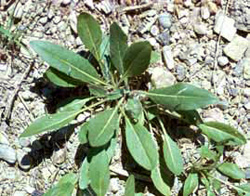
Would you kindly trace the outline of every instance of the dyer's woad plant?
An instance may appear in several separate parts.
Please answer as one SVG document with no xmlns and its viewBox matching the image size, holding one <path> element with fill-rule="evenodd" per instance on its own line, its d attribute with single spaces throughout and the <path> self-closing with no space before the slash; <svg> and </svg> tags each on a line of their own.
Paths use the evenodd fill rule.
<svg viewBox="0 0 250 196">
<path fill-rule="evenodd" d="M 110 176 L 109 165 L 117 147 L 118 135 L 124 137 L 127 148 L 136 163 L 146 170 L 157 190 L 163 195 L 170 196 L 171 192 L 170 184 L 167 178 L 172 175 L 166 175 L 166 169 L 171 174 L 185 180 L 183 188 L 183 195 L 186 196 L 196 191 L 199 186 L 207 190 L 207 195 L 211 196 L 219 193 L 221 184 L 224 183 L 241 195 L 250 194 L 248 184 L 239 185 L 239 179 L 244 178 L 244 172 L 239 169 L 237 165 L 225 160 L 222 156 L 226 146 L 242 145 L 246 143 L 245 137 L 235 129 L 228 125 L 216 122 L 203 122 L 196 109 L 219 103 L 218 99 L 208 91 L 196 87 L 189 84 L 179 83 L 165 88 L 155 89 L 148 89 L 136 84 L 139 75 L 143 74 L 150 64 L 151 54 L 151 45 L 146 41 L 137 42 L 128 46 L 127 37 L 116 23 L 111 24 L 109 35 L 103 35 L 98 23 L 90 14 L 82 13 L 78 18 L 77 30 L 80 38 L 95 60 L 97 66 L 92 65 L 89 60 L 60 46 L 44 41 L 32 41 L 30 44 L 32 48 L 50 67 L 46 73 L 46 77 L 55 84 L 62 87 L 75 87 L 79 85 L 84 85 L 88 86 L 90 97 L 76 99 L 58 109 L 56 113 L 46 115 L 37 119 L 22 133 L 21 137 L 25 137 L 59 129 L 68 125 L 81 113 L 91 111 L 91 117 L 80 125 L 79 138 L 80 143 L 90 145 L 90 151 L 83 161 L 78 174 L 72 173 L 66 175 L 44 195 L 49 196 L 70 196 L 76 187 L 84 195 L 88 195 L 88 189 L 94 191 L 97 196 L 104 196 L 108 189 Z M 198 128 L 201 134 L 208 138 L 208 142 L 200 146 L 200 158 L 184 169 L 181 152 L 173 138 L 165 119 L 170 117 L 181 120 Z M 132 174 L 127 181 L 125 189 L 125 196 L 143 195 L 135 192 L 135 180 Z M 216 176 L 218 172 L 231 178 L 231 182 L 225 182 Z"/>
</svg>

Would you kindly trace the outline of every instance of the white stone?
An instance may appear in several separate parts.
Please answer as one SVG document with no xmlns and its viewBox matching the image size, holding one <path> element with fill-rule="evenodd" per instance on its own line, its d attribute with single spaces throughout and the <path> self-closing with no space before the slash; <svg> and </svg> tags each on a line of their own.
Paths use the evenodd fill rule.
<svg viewBox="0 0 250 196">
<path fill-rule="evenodd" d="M 169 86 L 174 84 L 176 80 L 172 73 L 165 68 L 163 67 L 157 67 L 149 69 L 149 73 L 151 74 L 151 81 L 154 87 L 156 88 L 160 88 Z"/>
<path fill-rule="evenodd" d="M 224 53 L 230 58 L 235 61 L 239 61 L 243 56 L 248 47 L 248 43 L 246 38 L 236 35 L 233 39 L 223 50 Z"/>
<path fill-rule="evenodd" d="M 236 33 L 237 30 L 235 26 L 234 27 L 235 21 L 231 18 L 230 18 L 222 13 L 224 12 L 218 12 L 216 15 L 214 30 L 217 34 L 221 34 L 221 36 L 229 41 L 231 41 L 234 37 Z"/>
<path fill-rule="evenodd" d="M 250 80 L 250 58 L 244 58 L 243 60 L 244 74 L 244 79 L 249 80 Z"/>
<path fill-rule="evenodd" d="M 205 7 L 201 7 L 201 17 L 205 20 L 207 20 L 210 16 L 210 12 L 208 7 L 206 5 Z"/>
<path fill-rule="evenodd" d="M 93 2 L 93 0 L 85 0 L 84 2 L 86 6 L 92 10 L 96 9 L 95 8 Z"/>
<path fill-rule="evenodd" d="M 228 58 L 224 56 L 220 56 L 219 58 L 218 56 L 218 64 L 223 67 L 229 63 L 229 62 Z"/>
<path fill-rule="evenodd" d="M 174 67 L 174 61 L 171 47 L 169 46 L 164 46 L 163 49 L 163 58 L 166 65 L 168 69 L 172 70 Z"/>
<path fill-rule="evenodd" d="M 63 0 L 62 3 L 63 5 L 67 5 L 71 3 L 71 0 Z"/>
<path fill-rule="evenodd" d="M 0 132 L 0 144 L 10 145 L 9 144 L 9 142 L 6 135 L 5 134 Z"/>
<path fill-rule="evenodd" d="M 0 159 L 2 159 L 12 164 L 16 162 L 16 153 L 14 149 L 9 146 L 4 144 L 0 144 Z"/>
<path fill-rule="evenodd" d="M 205 24 L 201 23 L 197 23 L 199 24 L 195 23 L 194 25 L 194 29 L 195 33 L 197 33 L 199 35 L 203 35 L 207 34 L 207 26 L 206 28 Z"/>
</svg>

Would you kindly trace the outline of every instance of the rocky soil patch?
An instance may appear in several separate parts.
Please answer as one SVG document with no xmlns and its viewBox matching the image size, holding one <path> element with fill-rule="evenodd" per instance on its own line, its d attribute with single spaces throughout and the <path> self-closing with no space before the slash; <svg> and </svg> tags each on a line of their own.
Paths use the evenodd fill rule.
<svg viewBox="0 0 250 196">
<path fill-rule="evenodd" d="M 205 120 L 214 119 L 231 125 L 249 136 L 250 126 L 250 0 L 229 1 L 217 0 L 136 0 L 102 0 L 98 1 L 88 0 L 52 0 L 48 1 L 32 0 L 8 1 L 0 1 L 0 23 L 5 29 L 12 22 L 11 32 L 17 36 L 21 36 L 22 43 L 28 46 L 30 40 L 47 40 L 59 44 L 76 52 L 82 51 L 84 47 L 76 31 L 76 17 L 83 11 L 93 14 L 101 23 L 103 30 L 107 30 L 112 21 L 117 21 L 129 37 L 130 41 L 145 39 L 149 41 L 154 49 L 162 55 L 148 70 L 151 75 L 152 85 L 159 87 L 168 86 L 178 82 L 188 82 L 208 90 L 216 95 L 222 100 L 221 104 L 212 108 L 208 108 L 201 113 Z M 62 90 L 52 85 L 42 78 L 47 66 L 39 58 L 33 57 L 22 47 L 17 46 L 11 41 L 0 34 L 0 172 L 0 195 L 5 196 L 38 196 L 43 194 L 63 175 L 69 171 L 76 170 L 78 166 L 75 162 L 78 143 L 77 130 L 70 127 L 43 136 L 20 139 L 19 136 L 32 121 L 46 112 L 52 112 L 58 102 L 69 95 L 78 94 L 68 89 Z M 112 163 L 113 176 L 108 195 L 124 195 L 124 181 L 123 177 L 127 175 L 120 162 L 120 152 L 117 152 Z M 240 149 L 233 149 L 230 155 L 235 162 L 246 171 L 246 179 L 250 178 L 250 142 Z M 195 153 L 196 146 L 188 136 L 178 141 L 186 163 Z M 138 174 L 142 186 L 146 195 L 154 195 L 150 190 L 151 184 Z M 173 196 L 177 194 L 183 183 L 176 178 L 173 190 Z M 220 195 L 234 195 L 227 186 L 223 186 Z M 204 195 L 201 186 L 196 195 Z"/>
</svg>

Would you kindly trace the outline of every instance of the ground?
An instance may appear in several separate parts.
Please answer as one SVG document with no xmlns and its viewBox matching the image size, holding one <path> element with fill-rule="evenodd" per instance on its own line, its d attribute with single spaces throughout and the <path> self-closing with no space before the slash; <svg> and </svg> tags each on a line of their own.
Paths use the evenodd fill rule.
<svg viewBox="0 0 250 196">
<path fill-rule="evenodd" d="M 166 86 L 179 82 L 188 82 L 208 90 L 218 96 L 222 103 L 199 112 L 205 120 L 211 119 L 230 124 L 248 137 L 250 129 L 250 98 L 250 0 L 235 1 L 211 0 L 194 1 L 188 0 L 123 0 L 119 1 L 111 0 L 94 1 L 90 0 L 26 0 L 14 1 L 8 0 L 0 2 L 0 26 L 8 29 L 9 23 L 14 22 L 9 31 L 14 35 L 21 36 L 15 38 L 28 47 L 31 40 L 47 40 L 61 45 L 76 52 L 80 52 L 85 49 L 76 31 L 76 18 L 82 12 L 91 13 L 100 23 L 103 31 L 107 30 L 112 22 L 117 21 L 128 36 L 130 41 L 147 40 L 151 43 L 153 49 L 161 54 L 161 58 L 151 65 L 148 71 L 151 75 L 152 84 L 159 87 Z M 57 103 L 68 95 L 75 95 L 70 89 L 62 90 L 54 86 L 43 78 L 43 74 L 49 66 L 35 55 L 31 55 L 11 38 L 0 34 L 0 160 L 0 196 L 11 196 L 41 195 L 66 172 L 78 169 L 74 161 L 78 145 L 77 130 L 73 130 L 71 137 L 66 141 L 63 129 L 58 132 L 37 137 L 19 138 L 20 135 L 33 120 L 47 112 L 53 112 Z M 120 154 L 118 151 L 112 162 L 111 172 L 113 172 L 108 195 L 123 195 L 125 182 L 123 177 L 128 175 L 120 164 Z M 233 161 L 246 171 L 246 178 L 249 179 L 249 142 L 244 147 L 233 149 L 230 153 Z M 186 162 L 192 156 L 196 146 L 189 136 L 178 141 Z M 224 185 L 221 195 L 233 195 L 228 187 Z M 149 187 L 151 186 L 144 177 L 138 174 L 141 183 Z M 173 192 L 177 192 L 181 186 L 177 179 Z M 202 188 L 194 195 L 204 195 Z M 145 195 L 150 195 L 145 188 Z"/>
</svg>

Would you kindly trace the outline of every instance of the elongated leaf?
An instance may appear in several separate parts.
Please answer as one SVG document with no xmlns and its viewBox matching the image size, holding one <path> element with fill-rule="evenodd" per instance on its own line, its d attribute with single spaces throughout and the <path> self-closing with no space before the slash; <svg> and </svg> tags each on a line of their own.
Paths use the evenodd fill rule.
<svg viewBox="0 0 250 196">
<path fill-rule="evenodd" d="M 198 125 L 200 126 L 199 127 L 204 134 L 211 139 L 217 142 L 224 143 L 227 145 L 242 145 L 246 143 L 246 140 L 244 136 L 234 128 L 230 126 L 223 123 L 215 122 L 207 122 L 203 124 Z"/>
<path fill-rule="evenodd" d="M 105 151 L 102 151 L 102 152 L 93 157 L 90 163 L 89 168 L 90 185 L 97 195 L 98 196 L 104 196 L 107 190 L 109 185 L 110 175 L 109 170 L 109 166 L 108 157 Z"/>
<path fill-rule="evenodd" d="M 128 118 L 126 118 L 126 143 L 128 147 L 129 151 L 136 162 L 144 168 L 148 170 L 151 170 L 155 168 L 158 162 L 159 157 L 158 154 L 158 150 L 156 144 L 153 139 L 151 135 L 145 127 L 138 123 L 135 125 L 132 124 Z"/>
<path fill-rule="evenodd" d="M 71 196 L 74 189 L 75 183 L 77 182 L 77 178 L 76 174 L 70 173 L 71 174 L 67 174 L 61 178 L 59 182 L 53 187 L 42 196 Z"/>
<path fill-rule="evenodd" d="M 250 185 L 248 182 L 247 184 L 243 184 L 237 187 L 237 189 L 236 189 L 239 195 L 240 196 L 250 196 Z"/>
<path fill-rule="evenodd" d="M 151 50 L 151 44 L 150 46 L 149 42 L 146 41 L 144 42 L 140 42 L 134 43 L 127 49 L 123 59 L 124 74 L 123 77 L 124 78 L 132 76 L 136 76 L 141 74 L 147 69 L 150 62 Z"/>
<path fill-rule="evenodd" d="M 106 84 L 100 78 L 97 72 L 93 66 L 85 59 L 81 57 L 81 56 L 58 45 L 56 45 L 46 41 L 31 41 L 30 44 L 33 49 L 41 56 L 43 60 L 47 62 L 50 66 L 59 71 L 62 72 L 68 76 L 74 78 L 83 82 L 91 83 Z"/>
<path fill-rule="evenodd" d="M 90 119 L 88 126 L 89 133 L 88 136 L 89 141 L 91 146 L 101 146 L 105 144 L 111 139 L 114 134 L 115 129 L 117 128 L 118 121 L 118 117 L 117 108 L 113 109 L 109 109 L 97 114 L 93 119 Z"/>
<path fill-rule="evenodd" d="M 245 173 L 235 164 L 227 162 L 225 162 L 221 164 L 218 168 L 219 171 L 225 175 L 230 177 L 234 179 L 239 179 L 237 180 L 245 178 Z"/>
<path fill-rule="evenodd" d="M 95 57 L 99 62 L 100 58 L 100 47 L 102 40 L 102 32 L 100 26 L 96 20 L 89 14 L 87 13 L 83 13 L 79 15 L 77 23 L 77 29 L 79 36 L 81 39 L 83 43 L 90 51 Z"/>
<path fill-rule="evenodd" d="M 204 107 L 210 104 L 214 104 L 219 102 L 219 101 L 216 97 L 206 90 L 198 88 L 189 84 L 182 83 L 178 83 L 169 87 L 151 90 L 147 93 L 145 93 L 151 100 L 158 104 L 160 104 L 165 105 L 168 109 L 173 110 L 194 110 L 199 108 Z"/>
<path fill-rule="evenodd" d="M 198 185 L 198 174 L 194 173 L 190 173 L 185 181 L 184 185 L 183 196 L 187 196 L 194 192 L 197 189 Z"/>
<path fill-rule="evenodd" d="M 89 177 L 89 163 L 87 159 L 88 158 L 85 158 L 82 164 L 80 169 L 79 184 L 80 189 L 84 190 L 85 189 L 87 188 L 90 182 Z"/>
<path fill-rule="evenodd" d="M 117 130 L 115 134 L 111 139 L 109 145 L 106 150 L 106 152 L 108 156 L 109 162 L 110 162 L 114 155 L 115 155 L 117 147 L 118 140 L 117 136 L 118 132 Z M 117 128 L 118 130 L 118 127 Z"/>
<path fill-rule="evenodd" d="M 125 196 L 135 196 L 135 180 L 133 175 L 130 175 L 126 182 L 125 191 Z"/>
<path fill-rule="evenodd" d="M 139 99 L 137 98 L 129 98 L 127 101 L 125 108 L 127 113 L 128 113 L 129 117 L 130 117 L 134 119 L 138 120 L 138 119 L 142 113 L 143 111 L 142 105 Z"/>
<path fill-rule="evenodd" d="M 93 99 L 93 97 L 89 97 L 91 98 L 76 98 L 72 100 L 68 101 L 67 99 L 67 103 L 59 104 L 58 105 L 59 109 L 58 107 L 57 112 L 69 112 L 79 110 L 89 101 Z"/>
<path fill-rule="evenodd" d="M 154 185 L 160 193 L 166 196 L 171 196 L 171 194 L 170 187 L 163 181 L 160 171 L 158 167 L 155 167 L 151 172 L 151 178 L 153 182 Z"/>
<path fill-rule="evenodd" d="M 203 123 L 203 122 L 199 114 L 196 110 L 187 110 L 183 111 L 178 111 L 179 114 L 181 114 L 181 120 L 182 120 L 190 124 L 194 125 L 198 125 L 202 123 Z"/>
<path fill-rule="evenodd" d="M 55 129 L 59 129 L 65 126 L 71 122 L 77 115 L 80 112 L 78 111 L 70 111 L 65 112 L 61 112 L 53 114 L 48 114 L 44 116 L 39 118 L 32 123 L 20 136 L 21 137 L 26 137 L 41 133 L 45 131 L 49 131 Z"/>
<path fill-rule="evenodd" d="M 71 77 L 70 77 L 63 73 L 51 67 L 45 72 L 45 77 L 47 77 L 49 81 L 50 81 L 54 84 L 61 87 L 75 87 L 83 84 L 83 82 L 75 79 Z"/>
<path fill-rule="evenodd" d="M 166 134 L 164 134 L 163 137 L 163 149 L 164 159 L 166 164 L 171 172 L 172 172 L 176 175 L 180 175 L 182 173 L 183 169 L 183 162 L 182 158 L 181 153 L 177 144 Z"/>
<path fill-rule="evenodd" d="M 85 122 L 85 123 L 81 125 L 80 130 L 78 136 L 79 142 L 82 144 L 84 144 L 88 142 L 87 136 L 88 130 L 88 122 Z"/>
<path fill-rule="evenodd" d="M 127 44 L 127 37 L 125 33 L 122 30 L 117 23 L 114 22 L 111 26 L 110 29 L 110 53 L 112 62 L 121 75 L 122 73 L 123 75 L 123 58 L 128 47 Z"/>
</svg>

